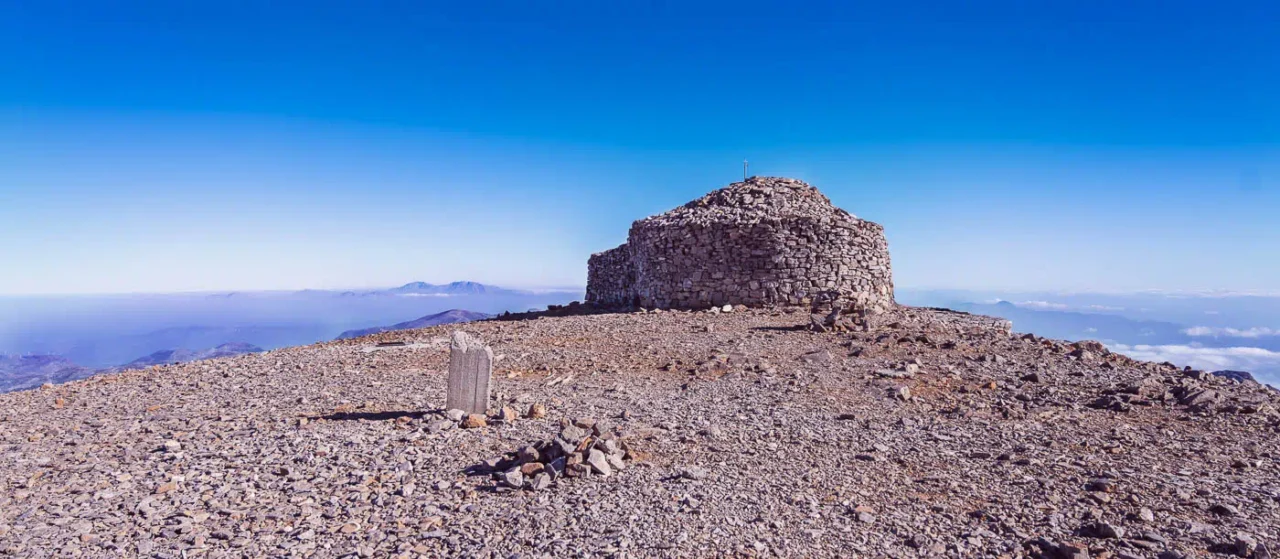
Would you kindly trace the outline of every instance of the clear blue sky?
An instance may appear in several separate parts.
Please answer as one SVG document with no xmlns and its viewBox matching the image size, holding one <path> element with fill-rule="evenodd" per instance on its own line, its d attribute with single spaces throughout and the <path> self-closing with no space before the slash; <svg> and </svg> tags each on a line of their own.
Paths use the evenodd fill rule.
<svg viewBox="0 0 1280 559">
<path fill-rule="evenodd" d="M 1087 2 L 915 3 L 900 12 L 847 4 L 645 2 L 632 9 L 601 7 L 611 2 L 0 2 L 0 294 L 115 292 L 366 286 L 465 279 L 523 287 L 582 284 L 587 255 L 622 242 L 630 221 L 672 207 L 739 178 L 744 157 L 754 173 L 808 179 L 848 211 L 886 225 L 899 286 L 995 289 L 1280 289 L 1280 3 Z"/>
</svg>

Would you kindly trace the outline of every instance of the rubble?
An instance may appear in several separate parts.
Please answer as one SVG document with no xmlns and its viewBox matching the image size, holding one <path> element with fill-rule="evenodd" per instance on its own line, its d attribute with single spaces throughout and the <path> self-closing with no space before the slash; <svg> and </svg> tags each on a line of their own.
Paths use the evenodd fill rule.
<svg viewBox="0 0 1280 559">
<path fill-rule="evenodd" d="M 472 474 L 491 475 L 502 487 L 540 491 L 558 485 L 562 477 L 569 478 L 596 475 L 606 477 L 626 468 L 627 445 L 619 439 L 617 433 L 602 424 L 590 419 L 580 419 L 564 426 L 554 437 L 469 467 L 467 471 Z"/>
<path fill-rule="evenodd" d="M 407 344 L 364 353 L 380 335 L 95 377 L 45 389 L 0 395 L 0 555 L 21 557 L 320 557 L 702 557 L 1143 557 L 1268 556 L 1280 540 L 1280 394 L 1260 384 L 1128 358 L 1097 347 L 1012 334 L 1006 321 L 950 311 L 904 307 L 868 316 L 865 330 L 812 332 L 806 310 L 735 308 L 730 312 L 599 313 L 515 316 L 467 324 L 497 354 L 485 427 L 460 428 L 468 413 L 445 411 L 450 327 L 395 332 Z M 1124 412 L 1088 405 L 1103 398 L 1128 404 Z M 710 320 L 715 332 L 696 331 Z"/>
</svg>

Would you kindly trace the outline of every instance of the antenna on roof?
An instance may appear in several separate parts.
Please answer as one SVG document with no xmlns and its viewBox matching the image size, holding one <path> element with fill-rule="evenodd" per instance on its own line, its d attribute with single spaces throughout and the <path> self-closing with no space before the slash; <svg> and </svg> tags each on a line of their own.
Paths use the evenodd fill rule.
<svg viewBox="0 0 1280 559">
<path fill-rule="evenodd" d="M 743 180 L 745 181 L 747 178 L 748 161 L 744 159 L 743 164 Z"/>
</svg>

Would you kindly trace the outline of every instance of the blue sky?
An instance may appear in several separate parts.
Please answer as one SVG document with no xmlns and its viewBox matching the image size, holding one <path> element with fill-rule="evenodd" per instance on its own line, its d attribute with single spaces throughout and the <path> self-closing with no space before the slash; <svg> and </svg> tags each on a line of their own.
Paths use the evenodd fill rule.
<svg viewBox="0 0 1280 559">
<path fill-rule="evenodd" d="M 886 225 L 899 287 L 1029 290 L 1280 289 L 1280 37 L 1280 10 L 1275 3 L 965 3 L 914 3 L 908 12 L 842 4 L 649 2 L 627 9 L 593 3 L 267 2 L 0 2 L 0 263 L 0 294 L 125 292 L 369 286 L 463 278 L 515 286 L 564 286 L 584 283 L 586 256 L 623 241 L 629 221 L 670 208 L 740 177 L 743 158 L 755 174 L 795 176 L 812 182 L 850 212 Z"/>
</svg>

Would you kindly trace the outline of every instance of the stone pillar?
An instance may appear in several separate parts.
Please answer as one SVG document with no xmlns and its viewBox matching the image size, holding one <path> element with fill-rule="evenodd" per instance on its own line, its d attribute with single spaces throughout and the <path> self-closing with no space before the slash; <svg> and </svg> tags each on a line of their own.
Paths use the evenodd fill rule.
<svg viewBox="0 0 1280 559">
<path fill-rule="evenodd" d="M 479 339 L 459 330 L 452 334 L 447 392 L 446 409 L 459 409 L 469 413 L 483 414 L 488 410 L 493 358 L 492 350 Z"/>
</svg>

